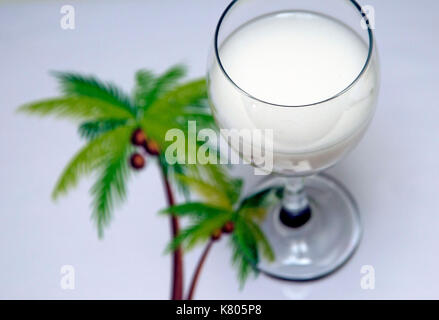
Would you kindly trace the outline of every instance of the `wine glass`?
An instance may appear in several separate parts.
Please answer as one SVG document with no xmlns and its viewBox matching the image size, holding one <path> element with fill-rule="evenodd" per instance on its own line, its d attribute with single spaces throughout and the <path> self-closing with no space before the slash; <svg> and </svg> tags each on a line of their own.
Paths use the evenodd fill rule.
<svg viewBox="0 0 439 320">
<path fill-rule="evenodd" d="M 283 188 L 282 199 L 277 205 L 272 206 L 261 225 L 275 253 L 275 262 L 270 262 L 262 259 L 256 267 L 263 273 L 280 279 L 300 281 L 317 279 L 330 274 L 341 266 L 352 256 L 360 241 L 362 230 L 358 208 L 349 191 L 333 178 L 321 172 L 333 165 L 357 145 L 364 134 L 374 114 L 379 88 L 379 71 L 373 31 L 369 18 L 355 0 L 234 0 L 225 10 L 218 23 L 208 65 L 208 87 L 210 104 L 216 121 L 221 129 L 272 130 L 273 140 L 264 147 L 273 155 L 272 173 L 265 177 L 255 192 L 271 188 Z M 256 140 L 243 136 L 240 140 L 228 141 L 232 149 L 237 150 L 243 159 L 257 166 L 260 162 L 254 154 L 242 150 L 242 146 L 256 144 Z"/>
</svg>

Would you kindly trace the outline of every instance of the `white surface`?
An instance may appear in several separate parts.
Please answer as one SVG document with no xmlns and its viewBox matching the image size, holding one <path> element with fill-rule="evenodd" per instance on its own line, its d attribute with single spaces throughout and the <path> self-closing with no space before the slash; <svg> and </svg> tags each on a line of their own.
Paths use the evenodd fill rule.
<svg viewBox="0 0 439 320">
<path fill-rule="evenodd" d="M 198 0 L 188 1 L 140 1 L 76 1 L 76 31 L 64 31 L 59 26 L 60 8 L 65 2 L 35 1 L 0 3 L 0 147 L 0 298 L 102 298 L 167 299 L 169 292 L 169 257 L 162 255 L 169 233 L 167 220 L 156 215 L 157 210 L 164 206 L 164 198 L 160 189 L 158 172 L 152 165 L 130 183 L 128 202 L 118 210 L 104 240 L 99 242 L 91 222 L 88 191 L 91 181 L 84 182 L 66 198 L 55 204 L 50 201 L 50 192 L 62 168 L 81 144 L 74 125 L 51 119 L 38 119 L 15 114 L 14 110 L 22 103 L 57 94 L 56 83 L 48 74 L 48 70 L 72 70 L 96 74 L 130 89 L 134 71 L 143 66 L 159 71 L 177 61 L 190 64 L 192 75 L 204 75 L 206 58 L 214 27 L 227 2 Z M 230 254 L 224 243 L 215 246 L 204 269 L 197 293 L 199 299 L 228 299 L 431 298 L 439 298 L 439 209 L 438 201 L 439 173 L 438 85 L 439 49 L 437 36 L 439 1 L 411 1 L 371 0 L 368 4 L 375 6 L 377 34 L 382 66 L 382 90 L 376 118 L 362 143 L 348 158 L 330 171 L 355 194 L 363 214 L 365 233 L 359 251 L 343 269 L 321 281 L 305 284 L 277 282 L 261 276 L 240 291 L 229 263 Z M 70 264 L 76 267 L 76 289 L 71 291 L 60 290 L 60 266 Z M 376 272 L 376 289 L 365 291 L 360 288 L 360 270 L 362 265 L 373 265 Z M 187 280 L 200 251 L 196 251 L 186 257 Z"/>
</svg>

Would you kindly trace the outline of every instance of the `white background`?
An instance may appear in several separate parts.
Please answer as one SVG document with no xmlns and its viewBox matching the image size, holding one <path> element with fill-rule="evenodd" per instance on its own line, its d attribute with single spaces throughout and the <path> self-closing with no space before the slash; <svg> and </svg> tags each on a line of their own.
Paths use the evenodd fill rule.
<svg viewBox="0 0 439 320">
<path fill-rule="evenodd" d="M 0 3 L 0 298 L 73 299 L 103 298 L 164 299 L 169 297 L 170 258 L 162 253 L 170 235 L 168 221 L 155 213 L 165 205 L 157 168 L 153 164 L 133 180 L 129 187 L 129 200 L 116 212 L 114 220 L 103 241 L 99 241 L 90 218 L 89 179 L 56 204 L 50 200 L 51 189 L 64 166 L 81 144 L 74 125 L 63 121 L 33 118 L 15 113 L 15 109 L 23 103 L 57 94 L 56 82 L 48 74 L 48 70 L 71 70 L 98 75 L 102 79 L 115 81 L 128 91 L 132 88 L 134 71 L 145 66 L 159 72 L 177 62 L 188 63 L 192 76 L 204 76 L 208 48 L 217 21 L 228 0 L 83 1 L 10 1 Z M 382 64 L 382 90 L 375 120 L 364 140 L 352 154 L 330 171 L 353 192 L 362 210 L 365 232 L 360 248 L 351 261 L 334 275 L 316 282 L 301 284 L 276 281 L 260 276 L 240 291 L 230 262 L 230 252 L 224 241 L 214 247 L 203 270 L 196 297 L 207 299 L 308 299 L 439 298 L 439 125 L 439 75 L 438 1 L 368 0 L 376 9 L 376 32 Z M 60 267 L 67 263 L 76 268 L 76 290 L 63 292 L 60 287 Z M 72 3 L 76 9 L 76 29 L 68 32 L 60 28 L 60 7 Z M 376 289 L 367 291 L 360 289 L 360 270 L 362 265 L 373 265 L 376 271 Z M 196 250 L 185 258 L 186 280 L 190 275 L 200 251 Z"/>
</svg>

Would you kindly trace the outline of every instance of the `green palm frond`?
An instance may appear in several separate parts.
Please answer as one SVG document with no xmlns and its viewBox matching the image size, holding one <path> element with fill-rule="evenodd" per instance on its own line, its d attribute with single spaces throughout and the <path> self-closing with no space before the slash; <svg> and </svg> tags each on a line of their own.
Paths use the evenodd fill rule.
<svg viewBox="0 0 439 320">
<path fill-rule="evenodd" d="M 203 78 L 186 83 L 178 86 L 172 90 L 164 94 L 152 104 L 144 115 L 146 119 L 153 116 L 167 120 L 177 119 L 185 110 L 189 108 L 200 107 L 204 108 L 208 105 L 205 102 L 207 98 L 207 93 L 206 80 Z"/>
<path fill-rule="evenodd" d="M 232 252 L 232 264 L 236 269 L 237 273 L 237 277 L 241 288 L 243 288 L 248 278 L 252 275 L 256 277 L 258 274 L 258 272 L 245 256 L 243 256 L 241 248 L 236 240 L 232 237 L 229 242 Z"/>
<path fill-rule="evenodd" d="M 261 221 L 265 218 L 269 208 L 279 202 L 282 190 L 282 188 L 269 188 L 263 190 L 244 199 L 240 204 L 237 210 L 240 216 L 246 219 L 250 219 L 254 220 Z"/>
<path fill-rule="evenodd" d="M 237 218 L 235 222 L 235 230 L 233 234 L 233 237 L 242 250 L 242 254 L 254 265 L 258 264 L 259 258 L 257 243 L 257 239 L 254 234 L 253 231 L 248 224 L 246 220 Z"/>
<path fill-rule="evenodd" d="M 141 126 L 148 135 L 159 144 L 163 151 L 173 142 L 165 141 L 165 136 L 169 129 L 179 129 L 186 133 L 189 120 L 197 120 L 197 134 L 202 129 L 215 126 L 212 116 L 207 113 L 207 105 L 205 102 L 207 96 L 206 87 L 206 81 L 203 79 L 190 82 L 179 86 L 166 93 L 154 102 L 144 113 L 140 123 Z M 188 141 L 186 137 L 184 142 Z"/>
<path fill-rule="evenodd" d="M 206 182 L 205 180 L 194 177 L 186 176 L 177 176 L 177 180 L 182 183 L 188 186 L 191 190 L 195 192 L 206 201 L 206 202 L 215 206 L 224 208 L 228 209 L 232 209 L 232 205 L 227 195 L 223 190 L 219 189 L 212 183 Z"/>
<path fill-rule="evenodd" d="M 239 209 L 239 215 L 245 218 L 249 218 L 256 221 L 262 221 L 264 220 L 266 216 L 268 211 L 267 208 L 261 207 L 245 207 L 247 208 L 243 208 Z"/>
<path fill-rule="evenodd" d="M 129 112 L 135 116 L 135 112 L 129 97 L 120 89 L 112 83 L 105 83 L 92 76 L 84 76 L 79 74 L 66 72 L 53 72 L 54 75 L 59 81 L 63 94 L 67 96 L 77 96 L 94 98 L 125 110 Z"/>
<path fill-rule="evenodd" d="M 238 272 L 238 278 L 242 287 L 250 275 L 257 275 L 257 271 L 254 267 L 258 264 L 261 253 L 267 261 L 274 261 L 275 255 L 273 250 L 265 235 L 255 220 L 262 220 L 265 216 L 269 207 L 279 201 L 279 197 L 281 192 L 281 188 L 270 188 L 261 191 L 244 199 L 239 206 L 236 212 L 235 226 L 235 230 L 232 236 L 231 243 L 233 253 L 232 257 L 232 261 Z"/>
<path fill-rule="evenodd" d="M 207 218 L 214 217 L 218 215 L 226 213 L 230 213 L 229 211 L 223 208 L 199 202 L 189 202 L 186 203 L 169 207 L 161 211 L 161 213 L 171 214 L 177 216 L 187 216 L 198 219 L 201 218 Z"/>
<path fill-rule="evenodd" d="M 262 254 L 268 261 L 273 262 L 275 259 L 275 255 L 273 250 L 265 235 L 261 229 L 260 228 L 258 224 L 249 219 L 245 220 L 248 226 L 257 242 L 258 248 L 258 249 Z"/>
<path fill-rule="evenodd" d="M 133 118 L 132 114 L 126 110 L 109 103 L 95 98 L 75 96 L 70 96 L 58 98 L 48 99 L 24 105 L 17 110 L 21 112 L 43 116 L 52 115 L 56 117 L 78 120 L 86 120 L 106 118 L 121 119 L 128 119 Z"/>
<path fill-rule="evenodd" d="M 229 198 L 232 204 L 234 204 L 239 200 L 242 190 L 243 185 L 243 181 L 240 179 L 228 179 L 227 187 L 225 188 L 227 195 Z"/>
<path fill-rule="evenodd" d="M 201 226 L 198 224 L 193 224 L 180 231 L 179 234 L 170 241 L 165 250 L 166 253 L 174 252 L 178 247 L 184 246 L 186 250 L 188 248 L 183 244 L 192 238 L 193 238 L 193 234 L 196 234 L 200 232 Z M 206 235 L 201 238 L 198 241 L 202 242 L 208 239 L 209 237 L 210 236 Z"/>
<path fill-rule="evenodd" d="M 239 210 L 250 208 L 267 208 L 275 203 L 280 200 L 283 189 L 281 186 L 277 188 L 268 188 L 258 192 L 244 199 L 239 206 Z"/>
<path fill-rule="evenodd" d="M 98 120 L 87 121 L 81 124 L 78 129 L 78 132 L 81 137 L 91 141 L 106 132 L 111 131 L 127 124 L 128 120 L 124 119 L 102 119 Z"/>
<path fill-rule="evenodd" d="M 182 65 L 176 65 L 167 70 L 165 73 L 158 77 L 157 77 L 153 87 L 146 97 L 146 100 L 151 103 L 161 96 L 164 93 L 172 89 L 176 84 L 180 80 L 186 75 L 186 67 Z"/>
<path fill-rule="evenodd" d="M 198 220 L 194 223 L 188 227 L 182 230 L 178 236 L 171 241 L 166 250 L 167 252 L 175 250 L 179 246 L 183 246 L 185 250 L 191 250 L 195 246 L 200 243 L 202 243 L 209 239 L 214 231 L 221 229 L 224 224 L 232 219 L 233 213 L 225 211 L 220 213 L 213 215 L 207 219 Z"/>
<path fill-rule="evenodd" d="M 69 189 L 77 185 L 78 182 L 81 177 L 89 174 L 94 170 L 106 163 L 111 157 L 114 148 L 121 144 L 125 145 L 129 143 L 129 138 L 133 129 L 130 127 L 121 127 L 111 131 L 110 131 L 87 143 L 73 158 L 66 167 L 60 177 L 51 196 L 55 199 L 61 195 L 67 193 Z"/>
<path fill-rule="evenodd" d="M 115 204 L 126 199 L 126 185 L 130 172 L 127 159 L 132 148 L 128 142 L 129 135 L 117 140 L 117 144 L 112 146 L 112 150 L 108 159 L 102 169 L 97 181 L 96 181 L 91 190 L 92 196 L 94 197 L 93 204 L 93 212 L 92 216 L 97 226 L 99 237 L 102 237 L 104 228 L 109 224 Z"/>
<path fill-rule="evenodd" d="M 150 72 L 143 70 L 138 73 L 136 78 L 137 82 L 135 94 L 136 99 L 139 107 L 145 110 L 151 106 L 159 98 L 165 93 L 172 89 L 186 74 L 186 67 L 182 65 L 176 65 L 167 70 L 166 72 L 161 75 L 156 77 Z"/>
<path fill-rule="evenodd" d="M 147 101 L 147 97 L 153 88 L 155 81 L 155 77 L 154 73 L 149 70 L 143 69 L 136 72 L 135 77 L 135 86 L 133 94 L 134 103 L 141 109 L 145 109 L 151 101 Z"/>
<path fill-rule="evenodd" d="M 240 196 L 242 187 L 242 180 L 231 178 L 226 172 L 225 166 L 220 165 L 210 164 L 202 165 L 198 164 L 196 165 L 183 165 L 181 169 L 183 173 L 174 174 L 174 178 L 178 185 L 179 184 L 185 186 L 195 193 L 208 203 L 221 207 L 229 209 L 233 208 Z"/>
<path fill-rule="evenodd" d="M 255 268 L 259 260 L 257 240 L 249 226 L 242 219 L 238 219 L 236 222 L 235 230 L 231 237 L 230 243 L 232 250 L 232 263 L 237 269 L 238 277 L 241 287 L 245 284 L 246 280 L 252 275 L 257 275 L 257 272 Z"/>
<path fill-rule="evenodd" d="M 226 170 L 225 166 L 219 165 L 208 164 L 206 165 L 199 165 L 198 172 L 201 172 L 201 174 L 195 176 L 197 179 L 207 181 L 217 190 L 217 193 L 221 193 L 226 199 L 227 197 L 230 207 L 234 207 L 236 203 L 239 199 L 241 194 L 243 183 L 241 179 L 234 178 L 229 175 Z M 219 151 L 218 154 L 219 157 Z"/>
</svg>

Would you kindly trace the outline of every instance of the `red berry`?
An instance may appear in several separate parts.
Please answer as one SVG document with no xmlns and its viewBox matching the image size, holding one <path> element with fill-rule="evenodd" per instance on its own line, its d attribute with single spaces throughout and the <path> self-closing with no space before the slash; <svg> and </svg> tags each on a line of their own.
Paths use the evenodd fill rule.
<svg viewBox="0 0 439 320">
<path fill-rule="evenodd" d="M 218 229 L 214 231 L 211 236 L 211 239 L 215 241 L 219 240 L 221 237 L 222 232 L 221 229 Z"/>
<path fill-rule="evenodd" d="M 131 137 L 131 141 L 133 145 L 138 146 L 143 146 L 146 142 L 146 136 L 142 129 L 139 128 L 134 131 Z"/>
<path fill-rule="evenodd" d="M 225 223 L 222 229 L 223 232 L 228 234 L 233 232 L 234 230 L 234 223 L 231 221 L 229 221 Z"/>
<path fill-rule="evenodd" d="M 147 140 L 146 144 L 145 149 L 147 152 L 149 154 L 153 156 L 158 156 L 160 151 L 158 144 L 155 141 L 151 140 Z"/>
<path fill-rule="evenodd" d="M 146 162 L 144 157 L 138 153 L 135 153 L 131 156 L 130 161 L 131 165 L 133 169 L 139 170 L 143 168 L 145 166 L 145 162 Z"/>
</svg>

